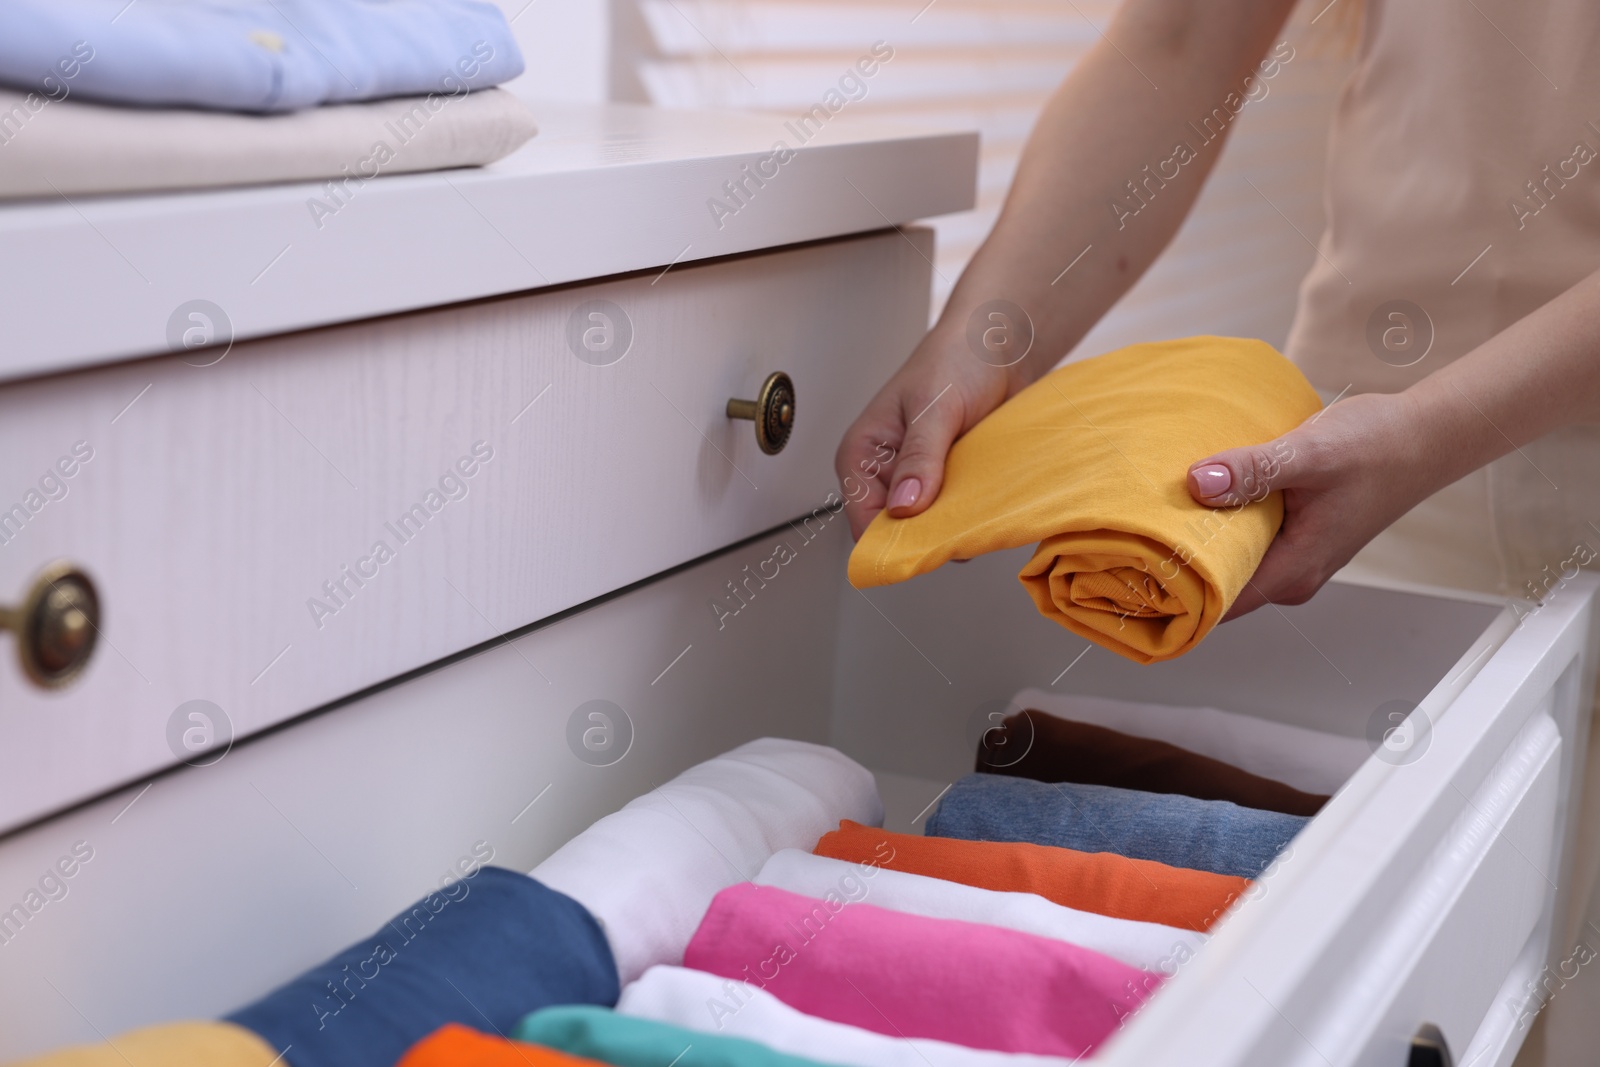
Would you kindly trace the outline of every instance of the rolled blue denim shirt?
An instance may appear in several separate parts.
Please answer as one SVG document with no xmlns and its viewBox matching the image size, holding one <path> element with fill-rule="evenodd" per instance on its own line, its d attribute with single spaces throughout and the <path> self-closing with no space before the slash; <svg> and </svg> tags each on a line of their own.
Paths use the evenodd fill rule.
<svg viewBox="0 0 1600 1067">
<path fill-rule="evenodd" d="M 926 835 L 979 841 L 1024 842 L 1091 852 L 1107 852 L 1164 863 L 1172 866 L 1256 878 L 1307 823 L 1309 818 L 1243 807 L 1230 802 L 1093 785 L 1042 782 L 1006 776 L 973 774 L 955 783 L 926 822 Z"/>
<path fill-rule="evenodd" d="M 615 963 L 603 930 L 583 905 L 524 874 L 498 867 L 480 867 L 428 894 L 379 929 L 226 1018 L 283 1051 L 286 1067 L 393 1067 L 412 1045 L 449 1022 L 503 1034 L 532 1009 L 561 1004 L 615 1005 L 621 991 Z"/>
</svg>

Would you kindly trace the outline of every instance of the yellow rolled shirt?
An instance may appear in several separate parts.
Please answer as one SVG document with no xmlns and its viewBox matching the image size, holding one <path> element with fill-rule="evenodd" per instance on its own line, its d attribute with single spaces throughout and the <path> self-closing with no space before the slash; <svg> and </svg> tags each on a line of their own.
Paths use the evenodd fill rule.
<svg viewBox="0 0 1600 1067">
<path fill-rule="evenodd" d="M 1132 346 L 1061 367 L 1014 396 L 955 443 L 947 458 L 943 488 L 934 503 L 920 515 L 899 520 L 882 511 L 869 525 L 849 560 L 849 579 L 857 589 L 896 583 L 935 569 L 948 561 L 1039 543 L 1019 577 L 1041 613 L 1087 639 L 1142 664 L 1170 659 L 1190 651 L 1224 615 L 1257 568 L 1283 520 L 1282 494 L 1273 492 L 1237 507 L 1209 508 L 1191 499 L 1186 472 L 1195 461 L 1228 449 L 1271 442 L 1321 409 L 1318 395 L 1298 369 L 1268 344 L 1255 340 L 1206 336 Z M 1276 460 L 1292 465 L 1294 455 L 1285 448 Z"/>
<path fill-rule="evenodd" d="M 283 1057 L 252 1031 L 229 1023 L 206 1021 L 183 1021 L 152 1026 L 121 1034 L 105 1042 L 67 1047 L 41 1056 L 13 1063 L 10 1067 L 282 1067 Z"/>
</svg>

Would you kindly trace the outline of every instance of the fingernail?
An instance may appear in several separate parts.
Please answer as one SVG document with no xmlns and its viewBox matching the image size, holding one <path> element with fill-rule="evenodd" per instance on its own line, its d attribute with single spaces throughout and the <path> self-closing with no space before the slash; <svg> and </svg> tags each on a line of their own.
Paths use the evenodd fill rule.
<svg viewBox="0 0 1600 1067">
<path fill-rule="evenodd" d="M 1228 492 L 1231 486 L 1231 472 L 1227 466 L 1219 464 L 1207 464 L 1196 468 L 1190 472 L 1190 483 L 1196 495 L 1202 498 L 1214 498 Z"/>
<path fill-rule="evenodd" d="M 909 507 L 915 504 L 920 494 L 921 487 L 918 478 L 907 478 L 899 483 L 892 492 L 888 504 L 890 508 L 896 509 Z"/>
</svg>

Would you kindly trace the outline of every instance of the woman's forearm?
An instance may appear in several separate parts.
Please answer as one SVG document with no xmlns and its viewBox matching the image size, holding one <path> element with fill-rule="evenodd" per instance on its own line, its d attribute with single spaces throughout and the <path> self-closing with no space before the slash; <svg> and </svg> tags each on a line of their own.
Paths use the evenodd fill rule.
<svg viewBox="0 0 1600 1067">
<path fill-rule="evenodd" d="M 997 225 L 965 271 L 934 331 L 951 344 L 963 336 L 973 312 L 988 301 L 1006 300 L 1022 307 L 1033 322 L 1034 340 L 1028 357 L 1011 369 L 1011 392 L 1049 370 L 1135 282 L 1177 231 L 1217 158 L 1237 112 L 1262 92 L 1260 63 L 1281 64 L 1293 51 L 1273 58 L 1269 53 L 1293 0 L 1127 0 L 1107 30 L 1051 98 L 1037 120 Z"/>
<path fill-rule="evenodd" d="M 1581 422 L 1600 422 L 1600 275 L 1599 271 L 1449 365 L 1432 374 L 1401 394 L 1421 428 L 1414 437 L 1421 451 L 1413 460 L 1430 468 L 1430 484 L 1437 489 L 1557 428 Z M 1531 465 L 1527 475 L 1537 480 L 1545 476 Z"/>
</svg>

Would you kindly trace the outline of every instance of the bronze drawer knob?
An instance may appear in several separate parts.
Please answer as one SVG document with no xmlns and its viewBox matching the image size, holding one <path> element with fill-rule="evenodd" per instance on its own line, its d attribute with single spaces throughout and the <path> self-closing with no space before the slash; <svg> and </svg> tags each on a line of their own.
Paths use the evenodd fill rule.
<svg viewBox="0 0 1600 1067">
<path fill-rule="evenodd" d="M 763 453 L 770 455 L 776 454 L 784 448 L 791 434 L 794 419 L 795 393 L 793 382 L 786 373 L 774 372 L 765 379 L 756 400 L 728 399 L 725 414 L 732 419 L 747 419 L 753 421 L 758 445 Z"/>
<path fill-rule="evenodd" d="M 17 644 L 19 661 L 26 676 L 40 688 L 59 688 L 73 681 L 86 668 L 97 643 L 100 621 L 99 597 L 91 580 L 81 569 L 64 562 L 56 562 L 41 570 L 20 605 L 0 608 L 0 629 L 10 629 Z"/>
</svg>

